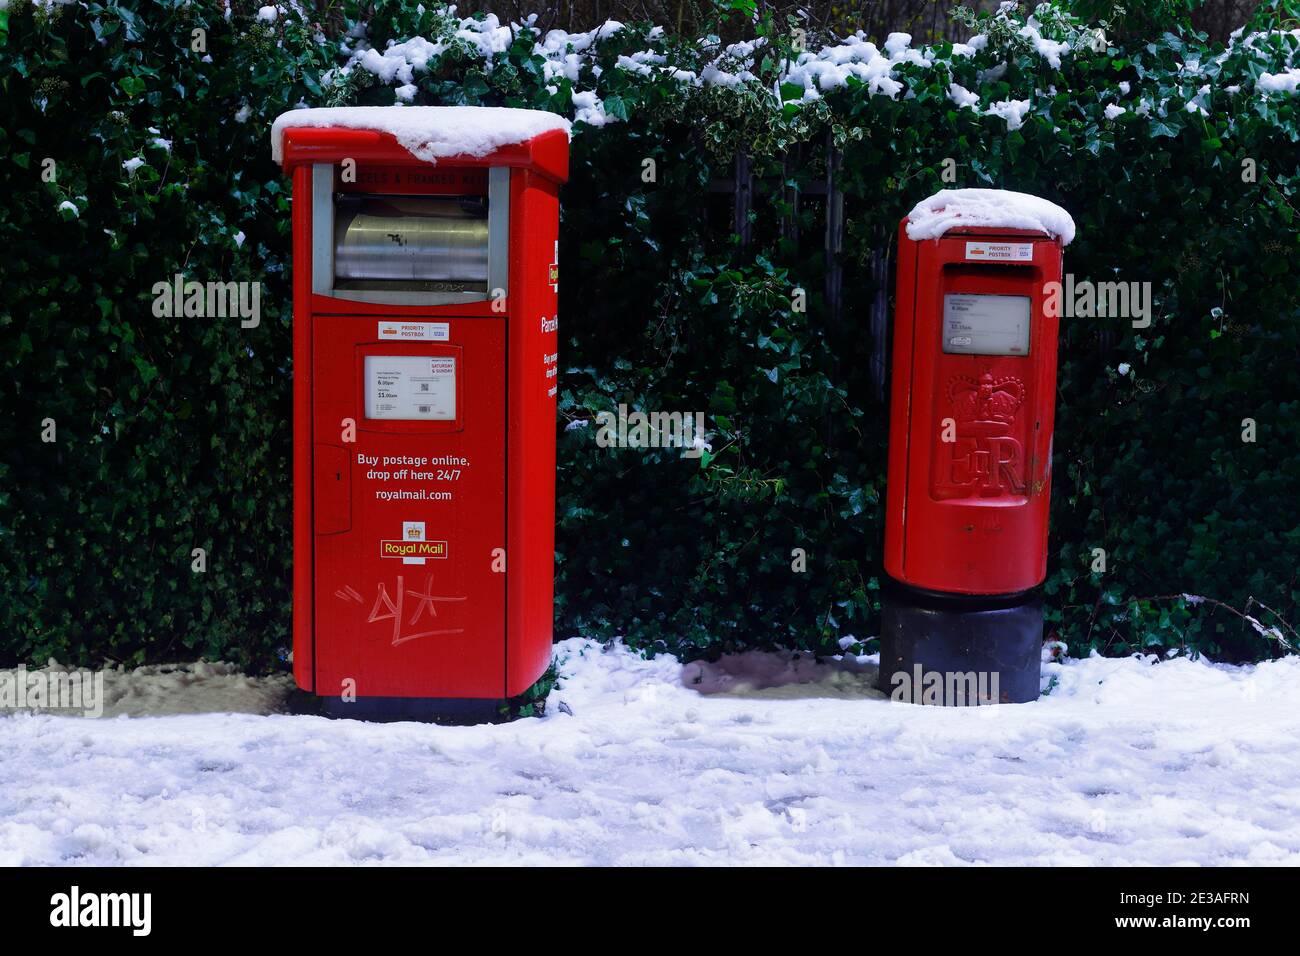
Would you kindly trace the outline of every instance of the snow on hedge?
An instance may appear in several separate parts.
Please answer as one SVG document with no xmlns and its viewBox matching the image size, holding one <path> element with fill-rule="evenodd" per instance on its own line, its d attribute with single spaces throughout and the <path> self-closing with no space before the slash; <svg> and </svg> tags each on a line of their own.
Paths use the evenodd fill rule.
<svg viewBox="0 0 1300 956">
<path fill-rule="evenodd" d="M 1276 92 L 1296 93 L 1298 85 L 1300 85 L 1300 69 L 1288 69 L 1281 73 L 1273 74 L 1266 72 L 1259 77 L 1258 84 L 1260 90 Z"/>
<path fill-rule="evenodd" d="M 914 48 L 909 33 L 890 33 L 881 50 L 860 31 L 834 44 L 800 54 L 781 69 L 776 88 L 797 87 L 802 91 L 796 99 L 805 103 L 820 99 L 823 92 L 846 86 L 851 77 L 863 83 L 871 95 L 898 96 L 905 88 L 895 74 L 899 67 L 908 64 L 927 69 L 948 62 L 932 48 Z M 479 19 L 459 19 L 446 37 L 431 41 L 421 36 L 389 44 L 382 52 L 361 41 L 350 50 L 349 62 L 326 76 L 326 82 L 339 82 L 360 69 L 401 90 L 436 59 L 458 44 L 482 58 L 487 66 L 510 46 L 516 33 L 531 26 L 536 17 L 504 26 L 494 14 Z M 551 29 L 535 43 L 533 53 L 542 59 L 543 76 L 553 83 L 563 80 L 575 87 L 570 95 L 579 121 L 598 126 L 616 120 L 607 114 L 595 90 L 576 89 L 586 79 L 597 80 L 603 68 L 596 62 L 601 43 L 629 29 L 617 21 L 609 21 L 590 31 L 574 33 Z M 715 37 L 706 39 L 705 46 L 715 50 L 697 70 L 669 63 L 663 50 L 647 49 L 616 56 L 615 69 L 645 77 L 663 76 L 691 87 L 717 86 L 734 87 L 759 81 L 754 71 L 767 45 L 763 38 L 721 46 Z M 952 46 L 951 57 L 966 59 L 987 45 L 987 37 L 977 36 L 968 43 Z M 1059 56 L 1068 50 L 1068 44 L 1042 41 L 1041 54 L 1059 64 Z M 663 40 L 665 31 L 656 26 L 646 35 L 649 41 Z M 1036 28 L 1024 28 L 1037 37 Z"/>
<path fill-rule="evenodd" d="M 962 86 L 954 82 L 949 85 L 949 99 L 956 105 L 963 108 L 977 109 L 979 98 L 977 94 L 973 93 Z"/>
<path fill-rule="evenodd" d="M 570 124 L 567 119 L 546 111 L 462 106 L 438 107 L 342 107 L 292 110 L 282 114 L 274 121 L 271 134 L 273 159 L 278 162 L 282 155 L 282 134 L 286 128 L 327 127 L 373 130 L 392 134 L 400 144 L 421 160 L 435 164 L 437 159 L 455 156 L 483 156 L 504 146 L 522 142 L 549 131 L 562 130 L 569 134 Z"/>
<path fill-rule="evenodd" d="M 355 24 L 340 49 L 347 60 L 321 77 L 324 87 L 342 89 L 359 77 L 391 87 L 397 105 L 416 101 L 421 76 L 440 69 L 444 57 L 454 56 L 460 73 L 466 56 L 486 71 L 493 71 L 520 39 L 529 44 L 552 99 L 547 108 L 573 115 L 575 122 L 596 127 L 619 121 L 633 105 L 620 93 L 618 109 L 608 108 L 602 96 L 602 75 L 611 70 L 642 82 L 671 81 L 687 91 L 712 87 L 743 89 L 770 100 L 773 108 L 814 103 L 832 91 L 859 85 L 865 96 L 912 98 L 917 79 L 935 73 L 955 107 L 1002 120 L 1008 132 L 1020 129 L 1035 112 L 1035 103 L 1056 93 L 1054 87 L 1015 90 L 1016 96 L 994 101 L 986 89 L 1004 78 L 1013 53 L 1028 51 L 1047 70 L 1065 70 L 1067 57 L 1104 56 L 1109 43 L 1102 31 L 1086 27 L 1052 4 L 1003 3 L 984 29 L 964 43 L 915 45 L 909 33 L 891 33 L 879 47 L 860 32 L 788 58 L 761 38 L 725 45 L 715 35 L 685 47 L 661 29 L 607 21 L 586 32 L 538 31 L 536 14 L 507 24 L 491 13 L 480 18 L 458 18 L 454 6 L 437 8 L 430 34 L 390 42 L 381 50 L 368 43 L 365 24 Z M 1291 61 L 1300 45 L 1300 30 L 1235 33 L 1226 48 L 1206 64 L 1187 62 L 1180 73 L 1188 85 L 1176 101 L 1177 107 L 1200 116 L 1210 116 L 1212 93 L 1294 94 L 1300 84 L 1300 72 Z M 1113 121 L 1123 109 L 1163 129 L 1168 98 L 1149 89 L 1133 103 L 1095 104 L 1099 120 Z M 279 7 L 279 20 L 302 15 L 296 9 Z M 1215 73 L 1213 89 L 1199 75 Z M 1127 82 L 1117 85 L 1128 98 Z M 763 66 L 765 56 L 778 67 Z"/>
<path fill-rule="evenodd" d="M 1031 102 L 1027 99 L 1022 100 L 1008 100 L 991 103 L 985 113 L 987 115 L 994 115 L 1003 119 L 1006 123 L 1008 131 L 1018 130 L 1022 127 L 1025 117 L 1031 110 Z"/>
<path fill-rule="evenodd" d="M 913 240 L 936 239 L 953 229 L 970 227 L 1022 229 L 1042 232 L 1061 239 L 1062 245 L 1068 245 L 1075 236 L 1075 224 L 1067 211 L 1052 202 L 1033 195 L 999 189 L 955 189 L 940 191 L 917 204 L 908 215 L 907 235 Z"/>
</svg>

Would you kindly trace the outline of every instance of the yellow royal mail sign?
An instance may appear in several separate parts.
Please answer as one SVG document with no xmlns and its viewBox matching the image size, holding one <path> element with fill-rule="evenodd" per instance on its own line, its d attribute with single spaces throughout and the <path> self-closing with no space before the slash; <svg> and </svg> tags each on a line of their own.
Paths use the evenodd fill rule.
<svg viewBox="0 0 1300 956">
<path fill-rule="evenodd" d="M 426 541 L 386 539 L 380 541 L 381 558 L 424 558 L 445 559 L 448 555 L 448 545 L 446 541 Z"/>
</svg>

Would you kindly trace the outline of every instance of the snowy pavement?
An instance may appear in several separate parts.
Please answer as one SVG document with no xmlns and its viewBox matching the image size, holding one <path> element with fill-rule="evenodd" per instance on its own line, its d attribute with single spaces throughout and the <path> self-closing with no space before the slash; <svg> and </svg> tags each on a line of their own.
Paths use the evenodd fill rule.
<svg viewBox="0 0 1300 956">
<path fill-rule="evenodd" d="M 365 723 L 276 714 L 289 687 L 287 679 L 251 680 L 216 664 L 109 675 L 105 719 L 19 713 L 0 718 L 0 864 L 549 864 L 1300 864 L 1300 657 L 1239 669 L 1182 660 L 1092 659 L 1045 666 L 1058 680 L 1050 696 L 1030 705 L 948 710 L 892 702 L 871 688 L 875 668 L 852 660 L 827 664 L 754 653 L 685 668 L 668 656 L 646 661 L 628 651 L 574 638 L 557 647 L 565 677 L 544 718 L 473 727 Z M 206 706 L 245 713 L 191 713 Z"/>
</svg>

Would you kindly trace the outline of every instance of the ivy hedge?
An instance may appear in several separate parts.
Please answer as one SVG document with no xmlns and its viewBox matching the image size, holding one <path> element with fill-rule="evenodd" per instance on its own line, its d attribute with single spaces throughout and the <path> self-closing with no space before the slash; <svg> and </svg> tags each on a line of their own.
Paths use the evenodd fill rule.
<svg viewBox="0 0 1300 956">
<path fill-rule="evenodd" d="M 485 18 L 462 21 L 434 0 L 356 0 L 264 6 L 232 0 L 12 0 L 0 13 L 0 402 L 0 661 L 139 662 L 208 657 L 273 668 L 289 643 L 291 505 L 289 192 L 269 153 L 269 121 L 298 104 L 476 103 L 549 109 L 576 118 L 571 181 L 563 193 L 556 633 L 610 636 L 691 656 L 756 645 L 834 651 L 876 633 L 887 422 L 869 374 L 876 351 L 866 321 L 881 275 L 871 264 L 911 205 L 942 187 L 995 185 L 1040 194 L 1067 207 L 1079 226 L 1066 266 L 1079 279 L 1151 282 L 1155 304 L 1148 329 L 1118 318 L 1063 320 L 1047 602 L 1050 629 L 1076 653 L 1203 652 L 1217 659 L 1261 659 L 1292 647 L 1300 595 L 1300 357 L 1296 205 L 1300 128 L 1289 4 L 1263 4 L 1246 31 L 1217 46 L 1169 15 L 1163 32 L 1092 1 L 1087 24 L 1063 6 L 956 12 L 975 40 L 955 45 L 808 36 L 797 20 L 765 17 L 751 0 L 720 0 L 706 15 L 710 36 L 676 38 L 646 24 L 607 24 L 586 34 L 554 35 Z M 712 449 L 697 459 L 673 450 L 604 449 L 595 442 L 595 416 L 618 406 L 705 412 Z M 261 322 L 155 317 L 152 287 L 178 274 L 202 281 L 261 281 Z M 817 199 L 789 206 L 785 189 L 820 182 L 827 138 L 841 149 L 846 222 L 841 315 L 827 308 Z M 728 198 L 709 190 L 741 149 L 770 186 L 756 195 L 748 244 L 735 238 Z M 724 46 L 715 35 L 749 21 L 753 41 Z"/>
</svg>

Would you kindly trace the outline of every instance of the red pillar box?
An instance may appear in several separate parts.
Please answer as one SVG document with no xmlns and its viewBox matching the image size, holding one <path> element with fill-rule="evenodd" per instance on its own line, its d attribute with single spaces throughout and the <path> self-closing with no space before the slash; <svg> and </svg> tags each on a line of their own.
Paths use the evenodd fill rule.
<svg viewBox="0 0 1300 956">
<path fill-rule="evenodd" d="M 380 702 L 394 698 L 500 699 L 525 691 L 548 666 L 552 638 L 559 187 L 568 176 L 568 122 L 553 114 L 512 109 L 404 107 L 301 110 L 282 115 L 273 126 L 273 154 L 292 177 L 294 289 L 294 674 L 299 686 L 318 695 Z"/>
<path fill-rule="evenodd" d="M 1061 280 L 1062 247 L 1073 238 L 1074 226 L 1065 210 L 1037 197 L 996 190 L 942 191 L 919 205 L 900 223 L 892 374 L 885 555 L 886 585 L 881 640 L 881 689 L 904 699 L 930 703 L 1024 702 L 1038 698 L 1043 610 L 1038 590 L 1045 577 L 1057 352 L 1058 320 L 1043 307 L 1051 283 Z"/>
</svg>

